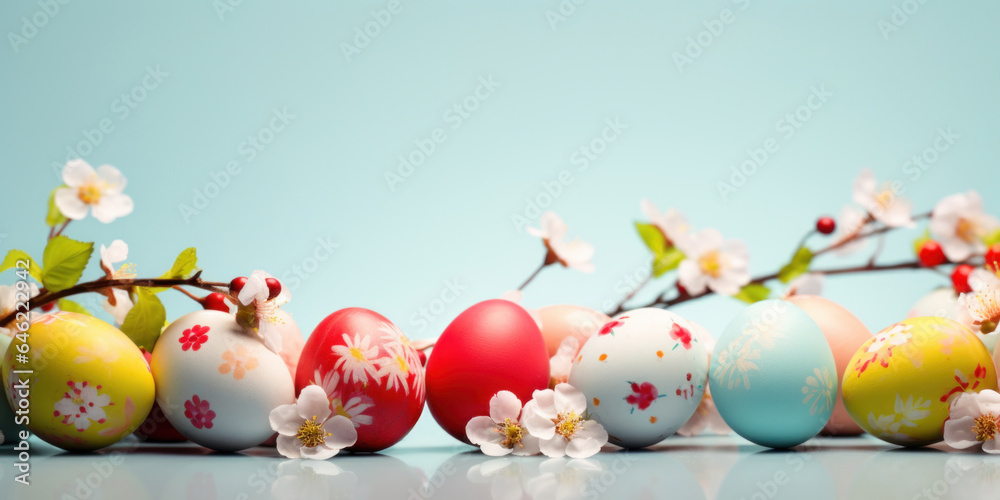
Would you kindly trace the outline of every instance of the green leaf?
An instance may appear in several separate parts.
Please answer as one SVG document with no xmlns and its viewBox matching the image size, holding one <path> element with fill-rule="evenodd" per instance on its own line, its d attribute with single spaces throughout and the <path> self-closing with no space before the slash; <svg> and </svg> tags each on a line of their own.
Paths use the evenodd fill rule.
<svg viewBox="0 0 1000 500">
<path fill-rule="evenodd" d="M 64 311 L 77 313 L 92 316 L 92 314 L 84 307 L 78 303 L 68 299 L 59 299 L 57 303 L 60 310 Z"/>
<path fill-rule="evenodd" d="M 992 233 L 983 238 L 984 243 L 988 246 L 998 243 L 1000 243 L 1000 228 Z"/>
<path fill-rule="evenodd" d="M 171 269 L 159 277 L 162 279 L 185 279 L 190 277 L 197 269 L 197 261 L 196 248 L 190 247 L 181 252 L 176 259 Z M 168 289 L 165 287 L 151 287 L 148 289 L 154 293 L 159 293 Z"/>
<path fill-rule="evenodd" d="M 65 184 L 56 188 L 51 192 L 48 205 L 48 212 L 46 216 L 45 222 L 50 227 L 58 226 L 68 220 L 61 212 L 55 203 L 55 194 L 58 189 L 66 187 Z"/>
<path fill-rule="evenodd" d="M 771 290 L 762 284 L 752 283 L 743 287 L 734 297 L 747 303 L 751 304 L 768 298 Z"/>
<path fill-rule="evenodd" d="M 913 242 L 913 246 L 914 254 L 919 256 L 923 244 L 931 239 L 929 229 L 926 229 L 920 237 L 916 238 Z"/>
<path fill-rule="evenodd" d="M 166 319 L 166 312 L 161 302 L 152 290 L 145 288 L 137 288 L 136 302 L 126 316 L 120 329 L 139 347 L 151 352 L 161 332 Z"/>
<path fill-rule="evenodd" d="M 83 243 L 61 235 L 50 240 L 45 248 L 43 258 L 44 271 L 42 283 L 50 292 L 57 292 L 73 286 L 77 283 L 86 267 L 93 250 L 93 243 Z"/>
<path fill-rule="evenodd" d="M 811 250 L 803 246 L 798 249 L 790 262 L 783 267 L 779 272 L 778 277 L 781 282 L 787 283 L 807 271 L 814 255 Z"/>
<path fill-rule="evenodd" d="M 23 269 L 17 266 L 19 261 L 26 261 L 29 275 L 40 283 L 43 281 L 43 265 L 29 256 L 25 251 L 14 249 L 9 251 L 0 265 L 0 273 L 12 268 Z"/>
<path fill-rule="evenodd" d="M 666 239 L 660 230 L 655 225 L 637 222 L 635 225 L 640 236 L 646 245 L 652 252 L 654 255 L 658 255 L 664 252 L 667 247 Z"/>
<path fill-rule="evenodd" d="M 657 278 L 670 271 L 677 268 L 681 262 L 685 257 L 684 253 L 675 247 L 670 247 L 670 248 L 660 253 L 655 255 L 653 263 L 653 276 Z"/>
</svg>

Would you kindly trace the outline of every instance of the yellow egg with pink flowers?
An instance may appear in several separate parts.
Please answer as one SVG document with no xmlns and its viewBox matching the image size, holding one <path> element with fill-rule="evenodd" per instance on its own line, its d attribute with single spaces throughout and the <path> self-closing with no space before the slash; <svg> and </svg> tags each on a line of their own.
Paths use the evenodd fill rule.
<svg viewBox="0 0 1000 500">
<path fill-rule="evenodd" d="M 843 374 L 842 394 L 845 407 L 853 420 L 867 432 L 885 441 L 902 446 L 925 446 L 943 440 L 943 424 L 948 417 L 951 402 L 961 394 L 989 389 L 997 390 L 998 384 L 996 370 L 989 351 L 975 333 L 957 322 L 941 317 L 915 317 L 898 322 L 886 328 L 864 343 L 854 355 Z"/>
<path fill-rule="evenodd" d="M 32 322 L 26 332 L 14 338 L 3 359 L 2 374 L 8 400 L 17 415 L 32 434 L 51 444 L 70 451 L 87 451 L 106 447 L 119 441 L 136 430 L 150 412 L 155 396 L 155 387 L 150 369 L 138 347 L 117 328 L 92 316 L 63 311 L 39 317 Z"/>
</svg>

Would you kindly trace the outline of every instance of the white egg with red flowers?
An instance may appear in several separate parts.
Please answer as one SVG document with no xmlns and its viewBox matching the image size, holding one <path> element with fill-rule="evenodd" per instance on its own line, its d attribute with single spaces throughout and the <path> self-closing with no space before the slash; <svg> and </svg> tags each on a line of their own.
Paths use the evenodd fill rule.
<svg viewBox="0 0 1000 500">
<path fill-rule="evenodd" d="M 281 405 L 294 403 L 295 397 L 293 380 L 285 363 L 279 355 L 266 348 L 256 333 L 239 325 L 234 315 L 212 310 L 189 313 L 172 323 L 163 331 L 152 352 L 151 368 L 157 384 L 157 402 L 172 425 L 188 439 L 205 447 L 220 451 L 235 451 L 259 445 L 273 434 L 268 418 L 271 410 Z"/>
<path fill-rule="evenodd" d="M 704 345 L 702 329 L 678 315 L 661 309 L 643 308 L 620 314 L 589 338 L 574 361 L 568 382 L 586 395 L 589 415 L 606 428 L 610 443 L 629 448 L 639 448 L 652 445 L 675 433 L 693 414 L 701 400 L 706 386 L 709 362 L 709 354 Z"/>
</svg>

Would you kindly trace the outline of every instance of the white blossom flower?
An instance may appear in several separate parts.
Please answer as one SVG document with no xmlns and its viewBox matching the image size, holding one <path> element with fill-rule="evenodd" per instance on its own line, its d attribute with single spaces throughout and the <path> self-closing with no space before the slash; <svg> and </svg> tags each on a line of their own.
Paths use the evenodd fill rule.
<svg viewBox="0 0 1000 500">
<path fill-rule="evenodd" d="M 563 241 L 568 228 L 561 218 L 551 210 L 542 214 L 540 222 L 541 228 L 527 227 L 526 231 L 531 235 L 542 238 L 548 250 L 547 262 L 554 258 L 553 262 L 558 262 L 565 267 L 579 270 L 588 273 L 593 272 L 594 267 L 591 261 L 595 250 L 590 244 L 577 239 L 568 242 Z"/>
<path fill-rule="evenodd" d="M 17 294 L 22 293 L 14 286 L 0 285 L 0 317 L 5 317 L 15 311 L 18 307 L 20 297 Z M 0 327 L 0 334 L 10 337 L 14 336 L 16 332 L 15 322 L 11 322 L 7 327 Z M 35 297 L 39 292 L 38 286 L 34 283 L 26 283 L 29 299 Z M 37 316 L 34 312 L 29 312 L 28 322 L 33 321 Z"/>
<path fill-rule="evenodd" d="M 686 258 L 680 263 L 678 274 L 679 283 L 692 295 L 699 295 L 705 292 L 706 287 L 719 294 L 731 296 L 739 293 L 740 289 L 750 281 L 748 252 L 745 244 L 739 240 L 724 241 L 720 232 L 714 229 L 705 229 L 691 235 L 686 248 L 682 248 Z"/>
<path fill-rule="evenodd" d="M 54 417 L 62 417 L 62 424 L 74 425 L 77 431 L 83 431 L 89 428 L 92 422 L 104 424 L 107 417 L 104 407 L 111 403 L 111 397 L 107 394 L 100 395 L 95 386 L 86 382 L 69 382 L 70 389 L 65 392 L 62 399 L 54 404 Z"/>
<path fill-rule="evenodd" d="M 964 293 L 959 296 L 957 320 L 975 331 L 979 331 L 985 334 L 991 333 L 996 330 L 997 324 L 1000 320 L 1000 288 L 988 284 L 970 293 Z"/>
<path fill-rule="evenodd" d="M 873 172 L 865 167 L 853 183 L 853 200 L 865 209 L 876 220 L 890 227 L 914 227 L 915 223 L 912 218 L 912 205 L 910 201 L 896 194 L 891 183 L 885 182 L 880 186 L 874 176 Z"/>
<path fill-rule="evenodd" d="M 109 247 L 101 245 L 100 252 L 101 257 L 100 266 L 109 279 L 131 279 L 136 277 L 134 264 L 124 264 L 117 270 L 113 269 L 116 263 L 126 261 L 128 254 L 128 246 L 121 239 L 113 241 Z M 107 298 L 102 304 L 103 309 L 114 317 L 114 321 L 119 325 L 123 323 L 128 313 L 134 305 L 129 292 L 119 288 L 111 288 L 112 296 Z"/>
<path fill-rule="evenodd" d="M 821 295 L 825 278 L 824 273 L 804 273 L 790 282 L 784 294 L 784 298 L 788 298 L 797 295 Z"/>
<path fill-rule="evenodd" d="M 68 161 L 62 172 L 63 182 L 68 186 L 56 189 L 54 200 L 57 207 L 66 218 L 77 220 L 86 217 L 89 209 L 100 222 L 109 223 L 117 218 L 130 214 L 134 207 L 132 199 L 122 192 L 126 185 L 126 180 L 119 170 L 109 165 L 103 165 L 95 171 L 85 160 L 77 159 Z"/>
<path fill-rule="evenodd" d="M 587 458 L 597 453 L 608 440 L 608 433 L 601 424 L 593 420 L 585 419 L 587 405 L 583 393 L 566 383 L 557 385 L 554 389 L 538 390 L 534 391 L 532 400 L 524 408 L 526 428 L 531 435 L 538 438 L 541 452 L 550 457 L 561 457 L 567 455 L 572 458 Z"/>
<path fill-rule="evenodd" d="M 950 446 L 959 450 L 981 445 L 983 450 L 992 454 L 1000 454 L 1000 447 L 996 441 L 1000 427 L 1000 394 L 992 390 L 985 390 L 979 393 L 971 392 L 963 393 L 952 403 L 949 413 L 949 417 L 944 424 L 944 441 Z"/>
<path fill-rule="evenodd" d="M 929 225 L 929 229 L 932 235 L 940 244 L 947 258 L 953 262 L 960 262 L 975 254 L 983 254 L 987 247 L 982 238 L 1000 228 L 1000 220 L 984 212 L 981 198 L 975 190 L 946 196 L 933 209 Z"/>
<path fill-rule="evenodd" d="M 691 228 L 687 222 L 685 216 L 680 212 L 673 208 L 668 209 L 666 213 L 661 213 L 656 205 L 644 198 L 641 202 L 641 208 L 643 213 L 651 223 L 659 229 L 664 236 L 668 247 L 673 246 L 680 248 L 684 247 Z"/>
<path fill-rule="evenodd" d="M 409 395 L 410 387 L 408 381 L 411 368 L 411 364 L 403 346 L 400 342 L 393 342 L 384 345 L 384 349 L 388 356 L 377 359 L 376 363 L 379 367 L 377 372 L 379 377 L 386 377 L 385 389 L 389 390 L 394 389 L 398 390 L 402 389 L 405 395 Z"/>
<path fill-rule="evenodd" d="M 524 456 L 537 454 L 539 450 L 539 440 L 525 431 L 524 420 L 521 401 L 512 393 L 508 391 L 500 391 L 491 398 L 489 411 L 491 415 L 474 417 L 467 423 L 466 430 L 467 437 L 475 445 L 479 445 L 484 454 L 492 456 L 503 456 L 509 454 Z"/>
<path fill-rule="evenodd" d="M 278 433 L 277 448 L 282 455 L 289 458 L 306 458 L 324 460 L 336 455 L 341 449 L 353 445 L 357 439 L 357 431 L 349 419 L 340 415 L 333 415 L 328 398 L 323 388 L 315 385 L 304 387 L 295 404 L 282 405 L 271 411 L 269 417 L 271 428 Z"/>
<path fill-rule="evenodd" d="M 284 323 L 284 319 L 280 315 L 276 314 L 281 305 L 287 303 L 290 299 L 290 294 L 287 288 L 280 282 L 280 293 L 275 297 L 269 300 L 270 292 L 266 279 L 274 279 L 269 273 L 259 270 L 254 270 L 238 294 L 237 298 L 240 303 L 242 311 L 252 312 L 253 319 L 249 326 L 256 330 L 267 348 L 276 353 L 280 353 L 282 346 L 282 337 L 277 325 Z M 237 315 L 238 319 L 245 315 L 238 311 Z"/>
<path fill-rule="evenodd" d="M 343 370 L 345 383 L 349 377 L 353 383 L 367 383 L 370 377 L 378 382 L 381 378 L 374 363 L 378 355 L 378 346 L 371 346 L 371 337 L 367 335 L 355 334 L 353 338 L 345 333 L 341 335 L 345 345 L 335 345 L 330 348 L 338 357 L 334 365 L 334 370 Z"/>
<path fill-rule="evenodd" d="M 862 230 L 868 222 L 868 217 L 867 213 L 851 205 L 845 205 L 842 209 L 836 224 L 837 230 L 834 236 L 833 243 L 836 247 L 835 252 L 839 255 L 846 255 L 857 251 L 865 247 L 867 240 L 863 239 L 854 239 L 860 234 Z"/>
</svg>

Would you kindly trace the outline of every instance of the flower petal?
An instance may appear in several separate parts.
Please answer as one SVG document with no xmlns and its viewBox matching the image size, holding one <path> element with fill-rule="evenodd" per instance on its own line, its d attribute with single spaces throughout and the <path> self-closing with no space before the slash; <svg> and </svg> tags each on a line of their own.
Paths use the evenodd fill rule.
<svg viewBox="0 0 1000 500">
<path fill-rule="evenodd" d="M 115 239 L 108 248 L 102 245 L 100 251 L 102 263 L 106 265 L 113 270 L 113 264 L 126 260 L 128 253 L 128 245 L 119 239 Z"/>
<path fill-rule="evenodd" d="M 515 446 L 512 451 L 513 454 L 519 456 L 530 456 L 540 453 L 540 440 L 536 437 L 529 434 L 524 434 L 521 440 L 520 446 Z"/>
<path fill-rule="evenodd" d="M 481 444 L 481 451 L 485 454 L 489 456 L 505 456 L 511 453 L 512 449 L 503 447 L 498 443 L 490 443 L 489 442 Z"/>
<path fill-rule="evenodd" d="M 101 178 L 105 184 L 106 193 L 121 193 L 126 186 L 126 180 L 118 168 L 109 165 L 101 165 L 96 171 L 97 176 Z"/>
<path fill-rule="evenodd" d="M 491 417 L 483 416 L 472 417 L 466 426 L 466 434 L 472 444 L 479 445 L 494 442 L 499 442 L 501 434 L 495 431 L 495 423 Z"/>
<path fill-rule="evenodd" d="M 568 383 L 563 383 L 556 385 L 554 401 L 557 413 L 575 412 L 582 415 L 587 409 L 586 399 L 583 393 Z"/>
<path fill-rule="evenodd" d="M 557 435 L 549 439 L 540 439 L 540 451 L 547 456 L 552 457 L 562 457 L 566 455 L 567 441 L 561 435 Z"/>
<path fill-rule="evenodd" d="M 77 220 L 84 218 L 87 214 L 89 207 L 79 198 L 75 188 L 58 188 L 55 193 L 55 203 L 60 212 L 66 217 L 70 219 Z"/>
<path fill-rule="evenodd" d="M 555 416 L 554 410 L 551 417 L 547 416 L 548 411 L 542 412 L 538 406 L 536 401 L 532 399 L 525 407 L 523 411 L 524 419 L 524 426 L 531 435 L 541 439 L 551 439 L 555 434 L 555 426 L 552 420 Z M 537 393 L 542 391 L 535 391 Z"/>
<path fill-rule="evenodd" d="M 297 410 L 300 417 L 307 420 L 314 419 L 318 422 L 324 422 L 331 414 L 330 403 L 323 388 L 317 385 L 309 385 L 301 391 L 296 404 Z"/>
<path fill-rule="evenodd" d="M 511 391 L 500 391 L 490 400 L 490 418 L 497 423 L 503 423 L 506 418 L 516 422 L 518 420 L 522 407 L 521 401 Z"/>
<path fill-rule="evenodd" d="M 284 436 L 295 436 L 305 420 L 299 414 L 295 404 L 288 404 L 279 406 L 272 410 L 269 415 L 269 420 L 272 430 L 273 430 Z"/>
<path fill-rule="evenodd" d="M 130 196 L 120 193 L 105 193 L 101 197 L 97 204 L 93 205 L 92 209 L 94 217 L 101 222 L 106 224 L 112 222 L 117 218 L 125 216 L 131 213 L 134 208 L 134 203 Z"/>
<path fill-rule="evenodd" d="M 341 415 L 335 415 L 324 423 L 323 428 L 332 435 L 325 439 L 326 446 L 338 449 L 345 448 L 354 445 L 357 440 L 357 432 L 351 420 Z"/>
<path fill-rule="evenodd" d="M 303 447 L 300 449 L 301 457 L 304 458 L 318 460 L 325 460 L 334 456 L 339 452 L 339 448 L 330 448 L 326 446 L 320 445 L 319 446 L 309 447 Z"/>
<path fill-rule="evenodd" d="M 85 161 L 81 159 L 74 159 L 67 162 L 62 171 L 62 178 L 64 183 L 71 188 L 76 188 L 92 180 L 96 174 L 95 170 Z"/>
<path fill-rule="evenodd" d="M 948 419 L 944 424 L 944 441 L 950 446 L 959 449 L 967 448 L 979 444 L 972 430 L 975 418 L 966 416 L 955 419 Z"/>
<path fill-rule="evenodd" d="M 602 446 L 597 440 L 588 438 L 574 438 L 567 443 L 566 450 L 566 455 L 573 458 L 587 458 L 594 455 L 600 451 Z"/>
<path fill-rule="evenodd" d="M 295 459 L 301 457 L 301 444 L 296 437 L 282 434 L 279 434 L 276 440 L 276 447 L 279 453 L 285 457 Z"/>
</svg>

